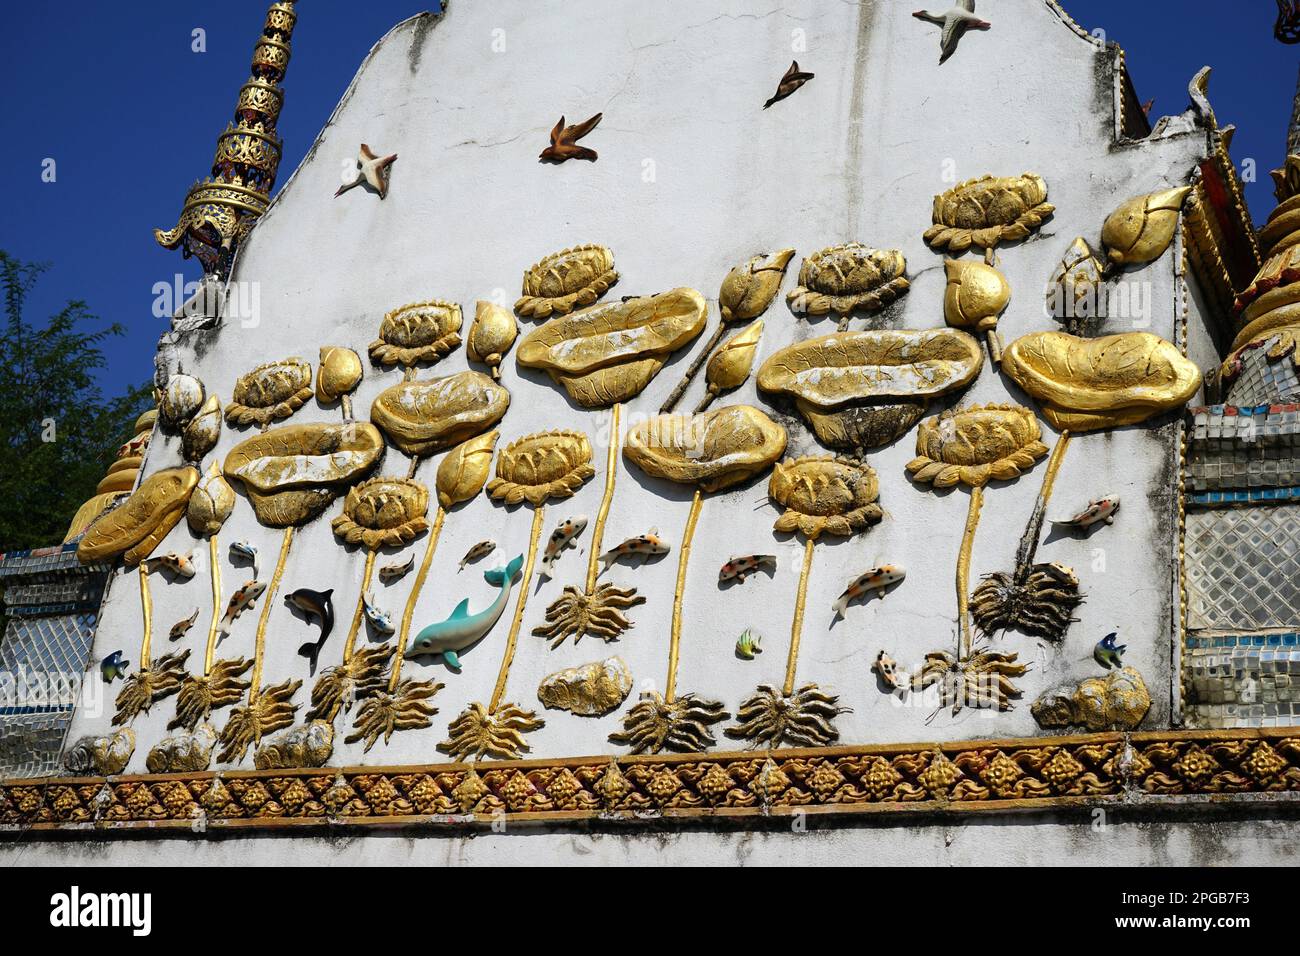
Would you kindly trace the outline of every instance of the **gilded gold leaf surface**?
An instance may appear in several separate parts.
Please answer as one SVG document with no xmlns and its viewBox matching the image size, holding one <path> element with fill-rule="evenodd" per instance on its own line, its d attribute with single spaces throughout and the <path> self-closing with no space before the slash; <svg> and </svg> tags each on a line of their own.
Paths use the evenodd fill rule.
<svg viewBox="0 0 1300 956">
<path fill-rule="evenodd" d="M 781 462 L 775 466 L 769 481 L 768 495 L 788 510 L 778 518 L 773 528 L 780 532 L 799 532 L 812 540 L 824 533 L 840 536 L 848 536 L 878 523 L 884 516 L 878 503 L 879 485 L 874 469 L 860 461 L 827 456 L 807 456 Z"/>
<path fill-rule="evenodd" d="M 1177 228 L 1180 209 L 1192 187 L 1182 186 L 1132 198 L 1123 203 L 1106 218 L 1102 230 L 1102 240 L 1111 261 L 1123 264 L 1141 264 L 1155 260 L 1167 249 Z"/>
<path fill-rule="evenodd" d="M 278 361 L 266 363 L 241 376 L 236 382 L 231 400 L 224 415 L 229 423 L 242 426 L 251 424 L 264 425 L 272 421 L 289 417 L 313 396 L 311 365 L 297 356 Z"/>
<path fill-rule="evenodd" d="M 944 316 L 949 326 L 974 328 L 981 331 L 996 328 L 998 317 L 1007 306 L 1011 296 L 1011 288 L 1004 274 L 994 267 L 977 260 L 948 260 L 944 262 L 947 281 L 944 299 Z"/>
<path fill-rule="evenodd" d="M 525 272 L 522 284 L 523 296 L 515 303 L 515 310 L 525 318 L 544 319 L 554 314 L 567 314 L 575 308 L 590 305 L 598 300 L 618 279 L 612 251 L 603 245 L 585 244 L 549 254 Z"/>
<path fill-rule="evenodd" d="M 512 505 L 525 501 L 536 506 L 543 504 L 549 497 L 568 498 L 596 473 L 591 465 L 592 451 L 588 437 L 580 431 L 566 430 L 554 430 L 527 435 L 511 443 L 498 454 L 496 476 L 487 485 L 489 496 Z"/>
<path fill-rule="evenodd" d="M 1052 331 L 1028 334 L 1013 342 L 1004 352 L 1002 368 L 1022 389 L 1042 403 L 1043 414 L 1054 427 L 1079 432 L 1135 423 L 1186 404 L 1201 385 L 1201 373 L 1172 343 L 1147 332 L 1132 332 L 1090 339 Z"/>
<path fill-rule="evenodd" d="M 386 389 L 377 396 L 371 408 L 371 421 L 406 455 L 427 456 L 450 447 L 491 428 L 503 417 L 510 403 L 510 393 L 482 372 L 466 371 L 452 375 L 425 380 L 405 381 Z"/>
<path fill-rule="evenodd" d="M 400 365 L 410 367 L 422 362 L 436 362 L 459 346 L 462 317 L 460 306 L 456 303 L 435 299 L 428 301 L 404 305 L 387 313 L 381 323 L 378 338 L 369 345 L 369 354 L 375 363 L 384 366 Z"/>
<path fill-rule="evenodd" d="M 393 477 L 376 477 L 351 487 L 345 499 L 343 514 L 333 519 L 332 526 L 335 534 L 350 544 L 358 544 L 371 551 L 384 547 L 395 547 L 407 544 L 428 527 L 427 513 L 429 500 L 428 490 L 420 483 L 412 479 Z"/>
<path fill-rule="evenodd" d="M 319 402 L 328 404 L 338 400 L 355 389 L 363 378 L 363 368 L 360 358 L 355 351 L 349 348 L 337 346 L 326 346 L 321 348 L 316 381 L 316 397 Z"/>
<path fill-rule="evenodd" d="M 758 319 L 727 340 L 710 359 L 706 367 L 706 381 L 711 392 L 718 393 L 740 387 L 748 378 L 753 367 L 764 328 L 763 320 Z"/>
<path fill-rule="evenodd" d="M 855 242 L 820 250 L 806 257 L 801 266 L 798 285 L 786 295 L 792 311 L 814 315 L 823 315 L 832 311 L 844 315 L 855 310 L 876 311 L 892 302 L 911 287 L 905 275 L 906 263 L 901 251 L 876 249 Z"/>
<path fill-rule="evenodd" d="M 620 657 L 615 656 L 607 659 L 569 668 L 546 675 L 539 684 L 537 696 L 546 708 L 566 710 L 581 716 L 601 716 L 615 709 L 626 699 L 632 688 L 633 676 L 627 665 Z"/>
<path fill-rule="evenodd" d="M 951 410 L 921 423 L 917 438 L 917 456 L 906 466 L 914 481 L 945 488 L 961 483 L 971 487 L 983 487 L 992 479 L 1010 480 L 1026 471 L 1049 451 L 1042 442 L 1039 423 L 1030 409 L 1015 404 L 991 404 Z"/>
<path fill-rule="evenodd" d="M 214 461 L 198 483 L 187 504 L 186 516 L 188 524 L 195 533 L 207 537 L 217 533 L 233 510 L 235 503 L 235 495 L 233 489 Z"/>
<path fill-rule="evenodd" d="M 208 396 L 198 413 L 182 429 L 182 455 L 188 461 L 197 463 L 216 446 L 220 436 L 222 424 L 222 414 L 220 402 L 216 394 Z"/>
<path fill-rule="evenodd" d="M 85 533 L 76 551 L 81 564 L 109 560 L 122 554 L 128 566 L 133 566 L 151 554 L 153 549 L 179 521 L 199 480 L 199 472 L 191 466 L 159 470 L 146 477 L 139 486 L 121 505 L 97 519 Z"/>
<path fill-rule="evenodd" d="M 492 302 L 480 300 L 476 304 L 476 313 L 467 338 L 467 352 L 470 360 L 488 365 L 494 378 L 499 378 L 499 366 L 505 355 L 513 345 L 518 334 L 517 324 L 509 310 Z"/>
<path fill-rule="evenodd" d="M 785 451 L 787 436 L 785 429 L 758 409 L 747 405 L 732 405 L 695 415 L 661 415 L 648 419 L 628 431 L 624 445 L 624 455 L 644 471 L 653 476 L 674 482 L 697 485 L 711 493 L 743 482 L 771 466 Z"/>
<path fill-rule="evenodd" d="M 440 463 L 436 474 L 435 485 L 440 506 L 446 510 L 458 503 L 470 500 L 482 490 L 491 471 L 492 456 L 500 431 L 493 430 L 463 442 L 451 450 Z"/>
<path fill-rule="evenodd" d="M 996 247 L 1000 242 L 1024 239 L 1055 210 L 1047 201 L 1047 185 L 1040 175 L 1028 172 L 1016 177 L 995 177 L 987 175 L 962 182 L 935 197 L 932 216 L 933 224 L 924 234 L 924 240 L 934 248 L 946 248 L 953 252 L 961 252 L 973 245 L 986 249 Z"/>
<path fill-rule="evenodd" d="M 726 324 L 757 318 L 765 312 L 778 293 L 785 271 L 796 251 L 792 248 L 785 248 L 774 253 L 754 256 L 745 263 L 733 267 L 723 281 L 718 298 L 722 321 Z"/>
</svg>

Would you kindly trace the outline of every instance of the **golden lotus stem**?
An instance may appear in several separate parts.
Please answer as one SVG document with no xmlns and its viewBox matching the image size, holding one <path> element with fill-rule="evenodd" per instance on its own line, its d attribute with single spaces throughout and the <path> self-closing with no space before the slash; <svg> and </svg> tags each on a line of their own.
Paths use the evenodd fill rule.
<svg viewBox="0 0 1300 956">
<path fill-rule="evenodd" d="M 1002 358 L 1002 345 L 1001 340 L 996 328 L 992 328 L 985 331 L 985 338 L 990 360 L 995 366 L 1000 366 Z"/>
<path fill-rule="evenodd" d="M 204 659 L 203 676 L 207 677 L 210 673 L 214 658 L 221 612 L 221 576 L 217 535 L 213 534 L 209 539 L 209 561 L 211 572 L 212 612 Z"/>
<path fill-rule="evenodd" d="M 349 422 L 353 421 L 351 394 L 344 394 L 341 398 L 341 409 L 344 422 Z"/>
<path fill-rule="evenodd" d="M 266 630 L 271 609 L 277 592 L 294 536 L 295 528 L 291 525 L 285 529 L 279 556 L 269 585 L 265 594 L 263 606 L 256 632 L 254 663 L 249 692 L 249 704 L 254 703 L 260 690 L 263 665 Z"/>
<path fill-rule="evenodd" d="M 956 573 L 956 583 L 958 602 L 959 640 L 959 657 L 963 658 L 969 656 L 972 644 L 972 634 L 969 610 L 969 573 L 972 547 L 983 501 L 983 488 L 978 486 L 971 489 L 967 516 L 959 552 Z"/>
<path fill-rule="evenodd" d="M 354 651 L 356 638 L 360 629 L 365 597 L 370 587 L 377 550 L 368 550 L 363 573 L 363 578 L 359 595 L 343 650 L 343 663 L 348 664 Z"/>
<path fill-rule="evenodd" d="M 138 569 L 141 603 L 144 627 L 140 654 L 139 671 L 144 672 L 150 670 L 151 654 L 152 622 L 152 602 L 148 579 L 147 559 L 139 562 Z"/>
<path fill-rule="evenodd" d="M 682 613 L 687 566 L 690 554 L 691 544 L 702 507 L 702 492 L 697 488 L 694 495 L 680 545 L 678 567 L 671 625 L 667 676 L 664 698 L 670 704 L 675 698 L 675 686 L 678 667 Z"/>
<path fill-rule="evenodd" d="M 726 323 L 720 320 L 717 328 L 702 350 L 690 364 L 682 378 L 659 409 L 661 414 L 666 414 L 672 411 L 703 365 L 720 342 L 727 328 Z"/>
<path fill-rule="evenodd" d="M 787 697 L 794 693 L 797 664 L 802 631 L 806 596 L 812 561 L 815 541 L 810 537 L 805 544 L 804 558 L 795 603 L 783 690 L 783 694 Z"/>
<path fill-rule="evenodd" d="M 390 694 L 395 692 L 400 679 L 404 652 L 407 644 L 414 611 L 418 598 L 429 572 L 432 560 L 446 516 L 446 510 L 440 506 L 436 511 L 433 524 L 429 534 L 425 552 L 412 589 L 404 610 L 396 648 L 392 660 L 388 690 Z"/>
<path fill-rule="evenodd" d="M 418 456 L 413 456 L 408 466 L 408 470 L 406 475 L 407 479 L 414 479 L 417 470 L 422 459 Z"/>
<path fill-rule="evenodd" d="M 602 550 L 603 535 L 614 493 L 620 437 L 621 404 L 616 403 L 611 410 L 610 430 L 611 434 L 607 460 L 604 492 L 597 516 L 591 543 L 586 580 L 586 591 L 589 595 L 594 591 L 599 571 L 599 556 Z"/>
<path fill-rule="evenodd" d="M 1017 550 L 1016 563 L 1014 577 L 1018 583 L 1023 583 L 1028 576 L 1039 541 L 1047 506 L 1052 494 L 1056 478 L 1066 453 L 1071 437 L 1069 430 L 1063 430 L 1060 434 L 1048 460 L 1042 483 L 1028 524 Z"/>
<path fill-rule="evenodd" d="M 516 650 L 518 637 L 525 609 L 539 541 L 543 528 L 544 505 L 535 508 L 526 560 L 518 598 L 498 675 L 489 706 L 489 713 L 495 713 L 501 702 L 505 692 L 509 672 Z"/>
<path fill-rule="evenodd" d="M 719 393 L 711 386 L 706 392 L 694 410 L 694 414 L 699 414 L 703 412 L 710 406 Z"/>
</svg>

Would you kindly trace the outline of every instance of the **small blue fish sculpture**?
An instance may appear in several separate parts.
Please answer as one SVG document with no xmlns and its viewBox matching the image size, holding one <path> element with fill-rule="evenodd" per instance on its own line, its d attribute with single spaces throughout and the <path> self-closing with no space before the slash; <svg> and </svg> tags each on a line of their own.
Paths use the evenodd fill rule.
<svg viewBox="0 0 1300 956">
<path fill-rule="evenodd" d="M 394 633 L 395 629 L 390 615 L 376 607 L 373 598 L 373 592 L 368 592 L 363 597 L 363 610 L 367 620 L 377 633 L 388 635 Z"/>
<path fill-rule="evenodd" d="M 1103 668 L 1108 669 L 1112 667 L 1118 669 L 1122 667 L 1122 655 L 1128 645 L 1116 645 L 1117 632 L 1111 632 L 1102 638 L 1094 648 L 1093 657 Z"/>
<path fill-rule="evenodd" d="M 129 661 L 123 659 L 123 651 L 116 650 L 102 660 L 100 666 L 101 676 L 105 684 L 112 684 L 117 677 L 125 678 L 126 671 L 129 665 Z"/>
<path fill-rule="evenodd" d="M 259 560 L 257 548 L 246 542 L 238 541 L 230 544 L 230 551 L 232 555 L 237 556 L 248 561 L 253 565 L 254 571 L 254 580 L 261 576 L 258 574 Z"/>
<path fill-rule="evenodd" d="M 514 582 L 523 564 L 523 555 L 521 554 L 504 566 L 486 571 L 483 576 L 488 583 L 499 588 L 498 596 L 485 610 L 473 614 L 469 613 L 469 598 L 462 600 L 447 619 L 427 626 L 416 635 L 404 656 L 411 659 L 427 655 L 441 654 L 445 663 L 456 670 L 460 669 L 458 653 L 478 642 L 492 629 L 506 607 Z"/>
</svg>

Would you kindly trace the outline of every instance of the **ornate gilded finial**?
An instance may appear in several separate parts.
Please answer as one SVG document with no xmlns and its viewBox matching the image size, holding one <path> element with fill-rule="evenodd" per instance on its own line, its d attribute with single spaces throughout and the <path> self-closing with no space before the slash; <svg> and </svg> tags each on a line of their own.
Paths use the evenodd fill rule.
<svg viewBox="0 0 1300 956">
<path fill-rule="evenodd" d="M 194 184 L 189 190 L 177 225 L 171 231 L 155 230 L 155 240 L 167 249 L 182 248 L 184 256 L 197 256 L 207 273 L 226 274 L 236 248 L 269 204 L 281 155 L 282 141 L 276 133 L 276 124 L 283 102 L 282 82 L 290 57 L 290 40 L 296 20 L 295 0 L 271 3 L 264 27 L 253 54 L 250 79 L 241 87 L 234 119 L 220 135 L 210 177 Z"/>
</svg>

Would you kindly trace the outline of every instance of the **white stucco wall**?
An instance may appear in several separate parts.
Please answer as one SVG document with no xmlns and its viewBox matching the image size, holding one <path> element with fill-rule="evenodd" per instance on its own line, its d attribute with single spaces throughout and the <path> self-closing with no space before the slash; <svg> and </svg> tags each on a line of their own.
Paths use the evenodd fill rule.
<svg viewBox="0 0 1300 956">
<path fill-rule="evenodd" d="M 792 245 L 802 255 L 848 239 L 905 251 L 913 290 L 871 324 L 920 329 L 942 325 L 943 257 L 922 243 L 934 194 L 969 176 L 1039 172 L 1057 211 L 1032 240 L 998 250 L 1014 296 L 1000 326 L 1006 340 L 1055 326 L 1042 310 L 1042 286 L 1076 234 L 1096 243 L 1104 215 L 1129 196 L 1185 182 L 1205 148 L 1202 134 L 1117 147 L 1110 57 L 1038 0 L 980 0 L 991 31 L 967 35 L 953 59 L 938 66 L 938 28 L 913 19 L 903 3 L 740 2 L 632 4 L 582 0 L 508 0 L 451 4 L 446 16 L 405 21 L 377 45 L 313 148 L 241 251 L 232 280 L 257 285 L 261 320 L 253 328 L 235 321 L 181 346 L 180 365 L 228 402 L 236 377 L 261 362 L 297 354 L 316 364 L 320 345 L 348 345 L 363 355 L 387 309 L 433 296 L 462 302 L 468 325 L 476 298 L 515 299 L 523 270 L 546 253 L 587 241 L 611 246 L 622 278 L 608 297 L 694 286 L 709 299 L 711 331 L 719 283 L 730 267 L 759 252 Z M 1117 523 L 1085 538 L 1051 536 L 1037 555 L 1078 569 L 1087 599 L 1061 647 L 1014 633 L 997 642 L 1033 664 L 1014 712 L 930 716 L 932 707 L 902 707 L 879 690 L 869 666 L 882 647 L 908 667 L 929 651 L 953 647 L 956 604 L 953 576 L 968 495 L 912 485 L 903 467 L 914 454 L 914 432 L 868 458 L 879 474 L 885 522 L 861 536 L 817 545 L 798 676 L 832 688 L 853 711 L 838 719 L 842 743 L 1035 735 L 1028 703 L 1057 680 L 1096 672 L 1089 651 L 1100 636 L 1117 628 L 1156 699 L 1147 726 L 1168 726 L 1170 706 L 1173 425 L 1164 422 L 1075 438 L 1058 480 L 1051 513 L 1066 512 L 1108 492 L 1124 498 Z M 679 688 L 736 705 L 760 683 L 781 683 L 801 543 L 774 539 L 765 481 L 706 501 L 687 580 Z M 537 708 L 536 685 L 549 672 L 618 653 L 630 664 L 639 690 L 663 685 L 676 554 L 638 570 L 620 564 L 606 579 L 637 587 L 649 603 L 630 612 L 636 628 L 609 646 L 592 637 L 554 649 L 529 633 L 564 586 L 582 581 L 590 529 L 540 591 L 534 580 L 506 699 Z M 337 624 L 320 664 L 338 663 L 365 556 L 339 546 L 328 525 L 342 501 L 299 533 L 269 623 L 265 679 L 303 678 L 302 703 L 311 686 L 298 646 L 318 633 L 283 603 L 295 587 L 335 588 Z M 493 595 L 480 571 L 525 549 L 531 516 L 480 497 L 450 515 L 415 616 L 415 628 L 445 617 L 463 596 L 477 609 Z M 433 726 L 363 752 L 337 738 L 333 764 L 437 762 L 448 723 L 468 704 L 491 696 L 510 613 L 453 673 L 440 663 L 407 663 L 404 675 L 443 680 Z M 500 442 L 560 425 L 588 430 L 604 463 L 607 413 L 580 410 L 543 374 L 517 369 L 511 355 L 502 372 L 513 399 Z M 621 462 L 605 547 L 655 526 L 676 544 L 686 516 L 690 490 L 663 485 Z M 1043 464 L 1015 483 L 988 489 L 971 575 L 1009 569 L 1041 479 Z M 545 728 L 528 736 L 535 756 L 612 753 L 618 713 L 596 720 L 548 710 Z M 141 618 L 135 581 L 114 576 L 92 658 L 120 649 L 137 660 Z M 905 565 L 907 582 L 829 628 L 831 603 L 852 577 L 882 561 Z M 598 163 L 539 164 L 536 157 L 561 112 L 571 124 L 601 110 L 605 119 L 584 143 L 600 151 Z M 359 190 L 331 198 L 360 141 L 398 155 L 387 200 Z M 165 653 L 170 624 L 209 601 L 206 577 L 181 584 L 154 578 L 155 654 Z M 1179 311 L 1173 251 L 1129 278 L 1150 284 L 1150 330 L 1172 340 Z M 783 300 L 799 269 L 797 257 L 767 318 L 759 361 L 791 342 L 834 329 L 794 317 Z M 242 499 L 220 541 L 251 540 L 270 574 L 281 532 L 260 527 Z M 777 551 L 779 571 L 721 591 L 717 568 L 732 554 Z M 690 359 L 687 349 L 627 408 L 627 422 L 655 411 Z M 761 111 L 802 35 L 807 48 L 792 55 L 817 76 L 789 99 Z M 961 402 L 1030 401 L 988 364 Z M 136 720 L 135 772 L 175 711 L 169 699 Z M 569 514 L 595 515 L 603 488 L 600 475 L 571 499 L 548 507 L 545 532 Z M 368 365 L 354 405 L 363 417 L 377 393 L 401 378 Z M 252 655 L 257 611 L 242 616 L 219 656 Z M 376 589 L 382 606 L 398 619 L 415 575 Z M 500 543 L 495 558 L 456 574 L 461 555 L 485 536 Z M 803 423 L 785 416 L 792 455 L 822 452 Z M 179 464 L 179 439 L 156 436 L 147 468 Z M 745 626 L 764 636 L 762 656 L 743 663 L 731 651 Z M 79 714 L 70 738 L 107 729 L 112 709 Z M 290 422 L 339 421 L 339 411 L 310 402 Z M 157 553 L 200 546 L 183 522 Z M 421 378 L 471 367 L 463 348 Z M 226 595 L 248 576 L 246 566 L 223 565 Z M 214 460 L 252 432 L 227 427 Z M 750 383 L 724 401 L 767 405 Z M 390 449 L 382 473 L 404 475 L 407 459 Z M 199 663 L 206 629 L 196 625 L 185 640 Z M 705 387 L 701 375 L 678 409 L 691 409 Z M 418 473 L 431 485 L 436 459 Z"/>
</svg>

